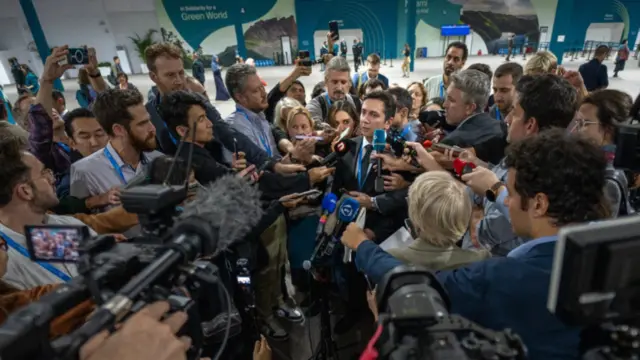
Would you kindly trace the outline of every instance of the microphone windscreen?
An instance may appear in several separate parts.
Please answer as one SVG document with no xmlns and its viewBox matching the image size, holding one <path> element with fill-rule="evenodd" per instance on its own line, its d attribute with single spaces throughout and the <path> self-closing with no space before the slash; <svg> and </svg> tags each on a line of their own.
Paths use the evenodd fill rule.
<svg viewBox="0 0 640 360">
<path fill-rule="evenodd" d="M 218 229 L 218 240 L 217 251 L 224 251 L 235 242 L 241 240 L 257 225 L 263 214 L 260 198 L 260 192 L 245 180 L 234 175 L 227 175 L 214 182 L 200 188 L 197 192 L 194 200 L 185 205 L 179 219 L 187 219 L 192 216 L 196 216 L 208 222 L 214 229 Z"/>
<path fill-rule="evenodd" d="M 372 142 L 373 148 L 377 153 L 381 153 L 384 152 L 386 144 L 386 131 L 383 129 L 376 129 L 374 132 L 373 136 L 373 140 Z"/>
<path fill-rule="evenodd" d="M 355 220 L 358 214 L 360 209 L 360 205 L 355 199 L 351 198 L 346 198 L 341 204 L 338 210 L 338 217 L 341 222 L 345 223 L 349 223 Z"/>
<path fill-rule="evenodd" d="M 330 193 L 324 197 L 322 201 L 322 210 L 326 211 L 328 213 L 333 213 L 335 210 L 337 203 L 337 197 L 334 193 Z"/>
<path fill-rule="evenodd" d="M 325 224 L 324 231 L 325 234 L 328 235 L 332 234 L 338 222 L 338 215 L 336 210 L 329 215 Z M 340 198 L 337 204 L 337 209 L 339 209 L 344 201 L 349 197 L 345 194 L 343 194 Z"/>
</svg>

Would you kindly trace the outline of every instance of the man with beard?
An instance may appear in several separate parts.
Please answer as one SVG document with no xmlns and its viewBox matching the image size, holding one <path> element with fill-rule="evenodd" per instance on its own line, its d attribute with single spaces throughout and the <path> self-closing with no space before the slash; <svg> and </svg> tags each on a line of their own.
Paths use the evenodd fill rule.
<svg viewBox="0 0 640 360">
<path fill-rule="evenodd" d="M 347 101 L 356 108 L 358 113 L 360 112 L 361 104 L 360 100 L 356 97 L 352 97 L 349 93 L 351 86 L 350 67 L 346 59 L 339 57 L 333 57 L 327 64 L 325 74 L 325 86 L 327 91 L 314 98 L 307 104 L 307 108 L 311 114 L 313 119 L 316 124 L 322 123 L 326 123 L 328 119 L 328 110 L 335 101 L 343 100 Z"/>
<path fill-rule="evenodd" d="M 105 148 L 73 164 L 71 170 L 71 195 L 81 199 L 105 193 L 111 191 L 110 198 L 111 205 L 103 209 L 104 210 L 119 204 L 119 189 L 125 186 L 133 178 L 144 171 L 154 158 L 163 155 L 156 150 L 156 130 L 144 105 L 142 95 L 136 90 L 130 90 L 110 89 L 98 95 L 93 107 L 94 113 L 98 121 L 110 137 L 110 141 Z"/>
<path fill-rule="evenodd" d="M 7 244 L 8 263 L 6 275 L 3 276 L 3 280 L 21 289 L 27 289 L 42 285 L 65 282 L 77 274 L 75 266 L 71 264 L 35 263 L 29 258 L 26 248 L 25 225 L 86 225 L 80 221 L 68 216 L 48 215 L 47 211 L 58 204 L 58 199 L 55 193 L 55 178 L 53 172 L 45 167 L 35 156 L 22 150 L 18 141 L 2 141 L 0 145 L 0 176 L 3 180 L 0 184 L 0 236 Z M 96 233 L 90 230 L 91 235 L 95 237 Z"/>
<path fill-rule="evenodd" d="M 504 122 L 507 116 L 512 109 L 515 95 L 516 97 L 516 85 L 517 83 L 523 75 L 523 68 L 520 64 L 510 62 L 500 65 L 496 70 L 493 77 L 493 89 L 495 104 L 488 110 L 491 117 Z"/>
<path fill-rule="evenodd" d="M 466 62 L 468 55 L 468 49 L 465 43 L 456 41 L 449 44 L 446 50 L 443 66 L 443 74 L 434 76 L 425 81 L 424 85 L 428 94 L 427 99 L 437 98 L 445 98 L 450 81 L 450 76 L 455 72 L 463 68 Z"/>
</svg>

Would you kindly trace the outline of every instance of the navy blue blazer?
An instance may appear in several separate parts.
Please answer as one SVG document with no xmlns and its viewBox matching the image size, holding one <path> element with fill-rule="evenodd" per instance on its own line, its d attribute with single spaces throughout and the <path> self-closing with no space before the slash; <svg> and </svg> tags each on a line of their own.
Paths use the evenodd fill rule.
<svg viewBox="0 0 640 360">
<path fill-rule="evenodd" d="M 452 305 L 451 312 L 462 316 L 482 326 L 495 330 L 510 328 L 520 335 L 529 350 L 529 360 L 554 360 L 577 359 L 580 339 L 580 328 L 566 326 L 546 309 L 547 299 L 555 242 L 549 242 L 534 246 L 517 258 L 506 257 L 489 259 L 454 270 L 438 272 L 436 276 L 448 293 Z M 379 282 L 386 273 L 402 263 L 385 252 L 369 240 L 357 247 L 356 266 L 373 281 Z"/>
</svg>

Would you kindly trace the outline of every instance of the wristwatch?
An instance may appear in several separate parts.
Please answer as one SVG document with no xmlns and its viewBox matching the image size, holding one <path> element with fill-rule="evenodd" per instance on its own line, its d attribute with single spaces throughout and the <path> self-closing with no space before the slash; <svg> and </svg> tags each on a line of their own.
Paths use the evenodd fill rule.
<svg viewBox="0 0 640 360">
<path fill-rule="evenodd" d="M 491 202 L 495 202 L 499 194 L 499 189 L 505 185 L 500 181 L 499 181 L 496 183 L 489 189 L 485 192 L 485 196 L 487 200 Z"/>
</svg>

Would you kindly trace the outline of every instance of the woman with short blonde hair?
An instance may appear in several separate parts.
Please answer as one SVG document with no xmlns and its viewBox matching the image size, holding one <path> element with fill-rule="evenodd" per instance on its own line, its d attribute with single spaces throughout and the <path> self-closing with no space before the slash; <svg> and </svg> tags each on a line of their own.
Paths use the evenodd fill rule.
<svg viewBox="0 0 640 360">
<path fill-rule="evenodd" d="M 489 252 L 485 250 L 478 251 L 461 249 L 456 244 L 464 235 L 468 228 L 472 214 L 472 203 L 464 187 L 453 178 L 447 171 L 431 171 L 418 176 L 409 189 L 408 198 L 408 213 L 416 238 L 407 248 L 387 250 L 390 254 L 404 262 L 417 265 L 421 265 L 433 270 L 451 269 L 484 259 L 490 256 Z"/>
<path fill-rule="evenodd" d="M 540 51 L 532 56 L 527 62 L 524 67 L 524 75 L 532 75 L 551 74 L 555 74 L 558 68 L 558 64 L 557 57 L 552 53 L 548 51 Z"/>
<path fill-rule="evenodd" d="M 287 122 L 289 110 L 295 107 L 302 106 L 298 100 L 288 97 L 284 97 L 277 103 L 274 112 L 274 121 L 275 125 L 281 129 L 286 132 L 287 130 Z"/>
</svg>

